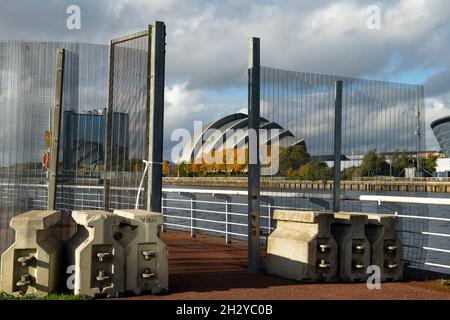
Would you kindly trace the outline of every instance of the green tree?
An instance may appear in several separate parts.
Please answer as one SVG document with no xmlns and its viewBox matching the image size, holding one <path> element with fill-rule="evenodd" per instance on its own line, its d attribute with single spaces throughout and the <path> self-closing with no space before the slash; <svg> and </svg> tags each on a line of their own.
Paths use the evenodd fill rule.
<svg viewBox="0 0 450 320">
<path fill-rule="evenodd" d="M 397 149 L 392 156 L 391 165 L 392 171 L 392 175 L 395 176 L 404 176 L 404 170 L 405 168 L 409 168 L 414 166 L 414 162 L 413 158 L 409 156 L 404 152 L 399 152 Z"/>
<path fill-rule="evenodd" d="M 192 168 L 191 164 L 188 164 L 183 161 L 183 162 L 179 164 L 177 170 L 180 177 L 188 177 L 192 176 Z"/>
<path fill-rule="evenodd" d="M 419 159 L 420 166 L 425 177 L 426 176 L 432 176 L 432 173 L 436 171 L 437 161 L 438 157 L 433 155 L 426 157 L 420 157 Z"/>
<path fill-rule="evenodd" d="M 322 161 L 314 160 L 303 165 L 297 170 L 287 169 L 288 176 L 286 177 L 289 179 L 301 180 L 316 181 L 320 180 L 325 181 L 332 179 L 333 175 L 332 169 L 326 163 Z"/>
<path fill-rule="evenodd" d="M 346 168 L 341 172 L 341 176 L 342 180 L 352 180 L 360 176 L 360 171 L 359 167 L 355 166 L 351 166 L 351 167 Z"/>
<path fill-rule="evenodd" d="M 280 147 L 279 154 L 279 172 L 281 176 L 286 176 L 288 168 L 290 168 L 295 171 L 299 169 L 303 165 L 309 162 L 310 156 L 305 145 L 303 144 L 300 144 L 288 147 Z"/>
<path fill-rule="evenodd" d="M 360 171 L 361 175 L 367 177 L 381 175 L 389 175 L 389 165 L 386 161 L 384 155 L 377 155 L 376 151 L 376 150 L 371 150 L 365 155 L 363 159 L 360 167 Z"/>
</svg>

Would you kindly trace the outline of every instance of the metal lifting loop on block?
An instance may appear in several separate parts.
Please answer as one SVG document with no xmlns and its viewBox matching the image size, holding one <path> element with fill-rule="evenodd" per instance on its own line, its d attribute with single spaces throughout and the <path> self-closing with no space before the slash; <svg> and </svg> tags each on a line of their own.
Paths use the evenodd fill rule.
<svg viewBox="0 0 450 320">
<path fill-rule="evenodd" d="M 149 269 L 145 269 L 143 273 L 142 274 L 142 278 L 147 279 L 153 278 L 156 275 Z"/>
<path fill-rule="evenodd" d="M 319 247 L 321 252 L 324 252 L 331 249 L 331 245 L 327 244 L 320 244 Z"/>
<path fill-rule="evenodd" d="M 107 260 L 111 255 L 110 253 L 106 252 L 99 252 L 98 254 L 97 252 L 97 257 L 100 262 L 103 262 Z"/>
<path fill-rule="evenodd" d="M 332 265 L 324 260 L 321 260 L 319 264 L 319 267 L 322 268 L 328 268 Z"/>
<path fill-rule="evenodd" d="M 17 261 L 23 265 L 21 266 L 26 266 L 30 264 L 31 264 L 32 260 L 33 262 L 34 257 L 30 255 L 31 256 L 23 256 L 18 258 Z"/>
<path fill-rule="evenodd" d="M 106 281 L 110 279 L 110 278 L 106 273 L 105 271 L 101 270 L 99 272 L 98 270 L 98 275 L 96 276 L 96 280 L 100 282 Z"/>
<path fill-rule="evenodd" d="M 21 275 L 20 279 L 17 283 L 17 286 L 21 287 L 30 285 L 31 283 L 31 279 L 30 275 L 26 274 L 25 275 Z"/>
<path fill-rule="evenodd" d="M 150 251 L 144 250 L 146 251 L 142 251 L 142 255 L 143 255 L 145 260 L 149 260 L 154 257 L 156 256 L 156 252 L 154 251 Z"/>
</svg>

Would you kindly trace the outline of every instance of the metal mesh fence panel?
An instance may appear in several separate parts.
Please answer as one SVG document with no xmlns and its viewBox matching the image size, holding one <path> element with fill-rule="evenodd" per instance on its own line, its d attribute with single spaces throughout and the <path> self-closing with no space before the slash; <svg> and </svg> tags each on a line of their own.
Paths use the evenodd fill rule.
<svg viewBox="0 0 450 320">
<path fill-rule="evenodd" d="M 108 102 L 108 75 L 109 65 L 108 46 L 100 45 L 87 45 L 79 44 L 67 49 L 64 68 L 63 107 L 61 118 L 61 133 L 57 196 L 57 208 L 66 212 L 78 209 L 103 209 L 103 203 L 100 180 L 100 175 L 104 167 L 104 144 L 106 113 Z"/>
<path fill-rule="evenodd" d="M 130 37 L 125 40 L 112 41 L 112 50 L 113 58 L 111 66 L 112 70 L 111 74 L 112 78 L 110 85 L 110 118 L 110 129 L 109 150 L 110 154 L 108 158 L 107 171 L 111 179 L 109 205 L 110 209 L 129 208 L 134 208 L 138 191 L 139 184 L 143 174 L 144 166 L 142 160 L 147 158 L 146 153 L 147 98 L 148 51 L 149 40 L 148 33 L 144 32 Z M 142 209 L 144 192 L 141 191 L 139 204 Z"/>
<path fill-rule="evenodd" d="M 384 212 L 389 213 L 398 212 L 394 208 L 388 209 L 368 205 L 359 201 L 359 196 L 367 192 L 382 194 L 387 190 L 383 183 L 387 181 L 405 181 L 405 171 L 410 170 L 423 173 L 416 160 L 424 145 L 424 95 L 422 86 L 359 79 L 320 74 L 288 71 L 265 67 L 261 67 L 260 83 L 261 127 L 270 127 L 267 123 L 276 123 L 282 128 L 279 137 L 279 164 L 271 163 L 269 173 L 261 178 L 262 205 L 270 204 L 273 209 L 281 208 L 325 210 L 333 207 L 333 185 L 335 110 L 335 84 L 338 80 L 342 81 L 341 170 L 341 211 L 349 211 Z M 399 230 L 408 230 L 408 233 L 400 232 L 405 245 L 405 259 L 413 264 L 422 265 L 426 256 L 423 248 L 426 244 L 426 239 L 421 233 L 428 230 L 428 222 L 424 220 L 406 220 L 400 219 Z M 428 215 L 427 206 L 402 206 L 402 213 Z M 409 162 L 406 169 L 400 170 L 397 166 L 400 158 Z M 272 141 L 271 153 L 275 150 Z"/>
</svg>

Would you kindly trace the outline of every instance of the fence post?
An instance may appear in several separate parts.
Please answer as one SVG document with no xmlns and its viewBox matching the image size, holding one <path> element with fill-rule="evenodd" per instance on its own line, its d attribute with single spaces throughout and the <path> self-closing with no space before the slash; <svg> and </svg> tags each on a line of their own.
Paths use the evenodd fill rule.
<svg viewBox="0 0 450 320">
<path fill-rule="evenodd" d="M 56 210 L 57 177 L 57 172 L 59 156 L 60 127 L 61 121 L 61 115 L 63 91 L 64 64 L 65 56 L 65 49 L 57 49 L 56 56 L 56 68 L 55 91 L 55 101 L 53 117 L 53 126 L 51 136 L 51 145 L 48 174 L 48 187 L 47 210 Z"/>
<path fill-rule="evenodd" d="M 194 211 L 193 200 L 191 197 L 190 202 L 190 213 L 191 231 L 191 237 L 195 238 L 196 236 L 196 231 L 194 227 L 194 221 L 195 217 L 194 216 Z"/>
<path fill-rule="evenodd" d="M 333 190 L 333 211 L 336 212 L 340 211 L 340 195 L 341 173 L 341 145 L 342 123 L 342 81 L 338 80 L 335 84 L 335 112 L 334 135 L 334 155 Z"/>
<path fill-rule="evenodd" d="M 225 235 L 226 244 L 228 244 L 232 241 L 230 241 L 228 231 L 229 233 L 229 228 L 228 221 L 229 223 L 228 210 L 228 201 L 225 201 L 225 224 L 226 228 Z"/>
<path fill-rule="evenodd" d="M 110 43 L 110 55 L 109 78 L 109 85 L 108 104 L 108 108 L 104 117 L 106 117 L 105 125 L 104 156 L 104 192 L 103 196 L 104 202 L 104 210 L 109 212 L 110 206 L 110 202 L 111 176 L 110 171 L 112 171 L 112 135 L 114 104 L 113 98 L 114 90 L 114 78 L 115 44 L 112 40 Z"/>
<path fill-rule="evenodd" d="M 147 148 L 148 152 L 147 157 L 150 164 L 148 171 L 146 205 L 146 210 L 157 212 L 161 212 L 162 177 L 163 145 L 164 109 L 164 94 L 165 72 L 165 43 L 166 31 L 164 22 L 156 21 L 153 26 L 149 26 L 149 49 L 148 72 L 147 127 Z"/>
<path fill-rule="evenodd" d="M 163 223 L 161 227 L 163 232 L 166 232 L 166 227 L 165 229 L 164 223 L 165 219 L 166 219 L 164 215 L 164 197 L 161 197 L 161 213 L 163 216 Z"/>
<path fill-rule="evenodd" d="M 271 231 L 271 205 L 269 201 L 268 206 L 268 235 L 270 235 Z"/>
<path fill-rule="evenodd" d="M 259 147 L 260 108 L 260 38 L 249 38 L 248 59 L 248 125 L 249 131 L 253 130 L 256 134 L 256 143 L 249 140 L 248 147 L 249 160 L 248 169 L 248 271 L 252 273 L 260 272 L 260 170 Z"/>
</svg>

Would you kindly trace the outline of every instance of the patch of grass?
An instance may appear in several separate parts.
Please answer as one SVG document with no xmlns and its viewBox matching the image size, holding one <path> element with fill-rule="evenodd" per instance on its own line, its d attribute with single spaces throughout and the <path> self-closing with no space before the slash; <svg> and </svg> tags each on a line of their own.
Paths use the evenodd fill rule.
<svg viewBox="0 0 450 320">
<path fill-rule="evenodd" d="M 438 283 L 442 286 L 446 288 L 450 289 L 450 280 L 448 279 L 440 279 L 442 280 L 438 280 Z"/>
<path fill-rule="evenodd" d="M 82 300 L 86 299 L 80 296 L 69 294 L 62 294 L 54 293 L 43 297 L 39 297 L 32 295 L 20 295 L 18 296 L 9 294 L 2 292 L 0 292 L 0 300 Z"/>
</svg>

